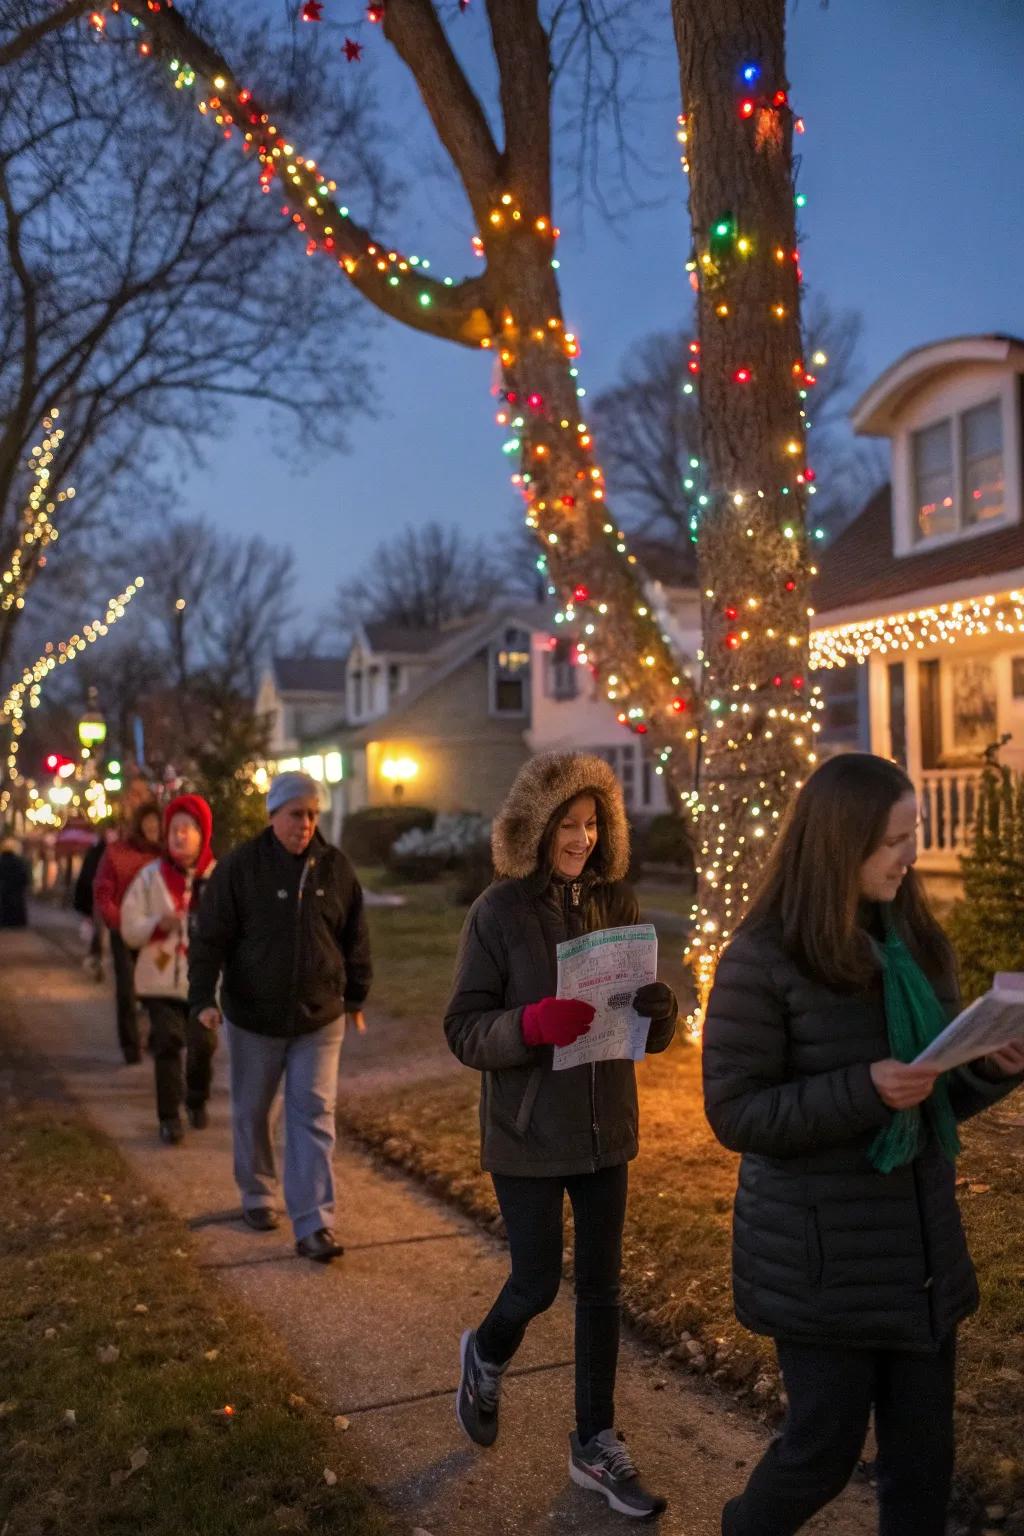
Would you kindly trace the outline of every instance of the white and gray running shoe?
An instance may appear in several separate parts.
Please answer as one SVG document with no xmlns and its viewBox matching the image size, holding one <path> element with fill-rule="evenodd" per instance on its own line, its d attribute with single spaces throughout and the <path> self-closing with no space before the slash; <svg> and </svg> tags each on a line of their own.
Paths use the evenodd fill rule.
<svg viewBox="0 0 1024 1536">
<path fill-rule="evenodd" d="M 494 1444 L 498 1431 L 498 1413 L 502 1379 L 506 1366 L 496 1366 L 482 1360 L 476 1351 L 475 1332 L 468 1330 L 462 1335 L 460 1350 L 461 1360 L 461 1377 L 455 1403 L 456 1417 L 463 1430 L 476 1444 L 487 1447 Z"/>
<path fill-rule="evenodd" d="M 570 1436 L 569 1470 L 572 1481 L 581 1487 L 602 1495 L 614 1511 L 633 1518 L 650 1519 L 662 1513 L 667 1507 L 667 1499 L 649 1493 L 641 1484 L 636 1466 L 622 1438 L 612 1429 L 606 1429 L 583 1445 L 574 1431 Z"/>
</svg>

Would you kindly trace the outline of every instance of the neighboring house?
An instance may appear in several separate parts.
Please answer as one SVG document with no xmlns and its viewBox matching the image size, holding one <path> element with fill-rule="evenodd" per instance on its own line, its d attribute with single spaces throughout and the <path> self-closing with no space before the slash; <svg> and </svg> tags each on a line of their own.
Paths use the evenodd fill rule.
<svg viewBox="0 0 1024 1536">
<path fill-rule="evenodd" d="M 941 874 L 955 873 L 973 821 L 977 782 L 988 745 L 1011 736 L 1000 760 L 1024 769 L 1024 506 L 1022 502 L 1022 390 L 1024 339 L 992 335 L 955 338 L 915 349 L 889 368 L 856 404 L 851 417 L 857 432 L 891 440 L 891 486 L 880 491 L 825 552 L 815 585 L 812 657 L 825 696 L 824 749 L 864 747 L 902 763 L 919 789 L 922 805 L 921 868 Z"/>
<path fill-rule="evenodd" d="M 640 739 L 618 724 L 613 706 L 599 694 L 590 668 L 576 664 L 575 635 L 555 622 L 553 608 L 507 601 L 493 612 L 440 631 L 409 632 L 370 624 L 357 634 L 348 661 L 347 712 L 328 730 L 309 734 L 299 748 L 304 766 L 324 764 L 332 753 L 345 764 L 340 797 L 344 814 L 404 798 L 439 811 L 474 811 L 489 817 L 497 810 L 517 770 L 531 754 L 554 750 L 587 750 L 606 758 L 619 774 L 630 811 L 646 816 L 668 809 L 665 788 Z M 667 627 L 678 615 L 674 594 L 652 587 L 652 602 Z"/>
<path fill-rule="evenodd" d="M 346 710 L 347 662 L 345 657 L 306 656 L 302 657 L 275 657 L 262 678 L 256 700 L 256 714 L 269 718 L 270 730 L 268 757 L 274 766 L 297 755 L 303 739 L 337 720 Z"/>
</svg>

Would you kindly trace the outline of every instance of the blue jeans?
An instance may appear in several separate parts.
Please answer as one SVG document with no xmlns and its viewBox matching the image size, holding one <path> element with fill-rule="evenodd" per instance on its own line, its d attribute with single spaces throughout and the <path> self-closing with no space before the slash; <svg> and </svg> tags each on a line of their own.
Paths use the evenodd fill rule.
<svg viewBox="0 0 1024 1536">
<path fill-rule="evenodd" d="M 628 1165 L 624 1164 L 566 1178 L 493 1175 L 493 1183 L 509 1238 L 512 1273 L 477 1333 L 476 1344 L 481 1358 L 493 1364 L 505 1364 L 518 1349 L 530 1320 L 553 1304 L 561 1283 L 563 1247 L 563 1193 L 568 1192 L 573 1209 L 575 1233 L 575 1384 L 577 1431 L 582 1443 L 614 1425 L 614 1394 L 620 1330 L 620 1280 L 623 1230 L 628 1182 Z"/>
<path fill-rule="evenodd" d="M 243 1210 L 274 1206 L 278 1181 L 272 1135 L 283 1103 L 279 1092 L 282 1082 L 285 1127 L 284 1198 L 297 1242 L 320 1229 L 334 1226 L 335 1188 L 332 1158 L 335 1142 L 335 1107 L 344 1018 L 340 1018 L 312 1032 L 292 1037 L 268 1037 L 227 1023 L 229 1049 L 235 1179 L 241 1193 Z"/>
</svg>

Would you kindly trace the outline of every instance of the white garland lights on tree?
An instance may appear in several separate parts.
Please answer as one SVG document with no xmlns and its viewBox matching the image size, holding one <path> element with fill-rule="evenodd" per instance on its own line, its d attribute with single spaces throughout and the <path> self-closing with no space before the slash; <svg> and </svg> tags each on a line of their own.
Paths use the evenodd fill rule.
<svg viewBox="0 0 1024 1536">
<path fill-rule="evenodd" d="M 75 498 L 75 487 L 67 487 L 50 496 L 53 463 L 65 434 L 57 424 L 60 411 L 54 407 L 43 419 L 42 426 L 45 436 L 31 450 L 28 462 L 33 478 L 33 484 L 20 518 L 18 535 L 6 567 L 0 575 L 0 614 L 24 608 L 26 589 L 45 561 L 45 549 L 58 538 L 59 532 L 52 519 L 60 504 Z"/>
<path fill-rule="evenodd" d="M 25 782 L 18 770 L 19 741 L 26 727 L 26 712 L 38 707 L 41 701 L 43 684 L 54 670 L 71 662 L 91 645 L 108 634 L 110 629 L 124 616 L 128 606 L 144 585 L 144 577 L 138 576 L 119 593 L 108 600 L 103 617 L 92 621 L 67 639 L 55 644 L 51 641 L 31 666 L 26 667 L 20 679 L 9 689 L 0 706 L 0 723 L 10 730 L 6 759 L 6 783 L 0 794 L 0 816 L 7 812 L 11 799 L 11 786 Z"/>
</svg>

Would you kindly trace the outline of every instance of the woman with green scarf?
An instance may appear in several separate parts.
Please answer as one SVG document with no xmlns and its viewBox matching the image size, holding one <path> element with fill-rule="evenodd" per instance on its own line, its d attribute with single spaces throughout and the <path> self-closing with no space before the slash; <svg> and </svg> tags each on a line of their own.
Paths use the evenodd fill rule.
<svg viewBox="0 0 1024 1536">
<path fill-rule="evenodd" d="M 791 1536 L 843 1490 L 861 1456 L 871 1411 L 875 1412 L 880 1536 L 943 1536 L 952 1475 L 956 1330 L 979 1301 L 955 1194 L 959 1122 L 989 1107 L 1024 1080 L 1024 1042 L 944 1075 L 912 1062 L 958 1009 L 955 963 L 914 871 L 918 809 L 913 784 L 894 763 L 862 753 L 828 760 L 804 784 L 777 839 L 764 879 L 717 970 L 704 1035 L 705 1108 L 718 1140 L 742 1155 L 734 1215 L 733 1279 L 737 1316 L 748 1329 L 774 1338 L 788 1401 L 786 1425 L 723 1515 L 723 1536 Z"/>
</svg>

